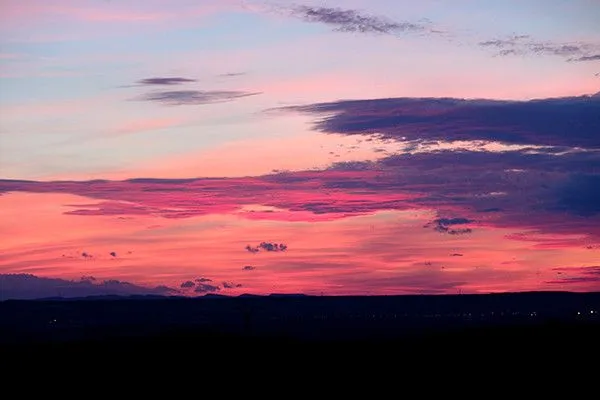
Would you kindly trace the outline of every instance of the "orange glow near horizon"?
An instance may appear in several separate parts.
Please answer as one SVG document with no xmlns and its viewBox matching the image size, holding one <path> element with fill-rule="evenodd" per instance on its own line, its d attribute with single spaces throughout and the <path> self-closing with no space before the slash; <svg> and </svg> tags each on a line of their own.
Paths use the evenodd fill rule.
<svg viewBox="0 0 600 400">
<path fill-rule="evenodd" d="M 534 243 L 508 239 L 509 229 L 482 227 L 468 237 L 444 235 L 422 227 L 434 214 L 429 210 L 391 211 L 319 222 L 292 222 L 248 219 L 241 214 L 215 214 L 183 219 L 168 219 L 144 215 L 127 217 L 66 215 L 66 204 L 83 204 L 89 199 L 68 195 L 10 193 L 0 197 L 1 229 L 6 238 L 1 245 L 0 271 L 11 274 L 22 273 L 76 280 L 83 276 L 93 276 L 99 279 L 115 279 L 147 286 L 167 285 L 178 289 L 182 282 L 203 277 L 216 283 L 232 282 L 243 286 L 221 291 L 231 295 L 245 293 L 266 294 L 275 292 L 317 294 L 324 292 L 333 295 L 355 294 L 462 293 L 567 289 L 581 291 L 597 289 L 594 282 L 565 285 L 546 283 L 558 279 L 554 268 L 594 266 L 594 253 L 579 247 L 537 250 Z M 256 245 L 262 241 L 288 244 L 287 251 L 251 253 L 244 249 L 246 245 Z M 243 266 L 251 266 L 254 270 L 244 271 Z M 193 292 L 183 290 L 183 294 L 194 296 Z M 20 213 L 13 212 L 18 205 Z"/>
</svg>

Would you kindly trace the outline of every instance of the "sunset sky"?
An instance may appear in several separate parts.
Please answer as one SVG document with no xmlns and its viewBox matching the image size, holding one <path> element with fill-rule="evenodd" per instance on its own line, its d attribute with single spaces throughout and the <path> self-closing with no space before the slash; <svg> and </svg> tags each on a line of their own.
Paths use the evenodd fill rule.
<svg viewBox="0 0 600 400">
<path fill-rule="evenodd" d="M 333 0 L 329 1 L 191 0 L 0 0 L 0 299 L 97 294 L 168 294 L 172 295 L 301 293 L 319 295 L 442 294 L 545 290 L 600 291 L 600 0 Z"/>
</svg>

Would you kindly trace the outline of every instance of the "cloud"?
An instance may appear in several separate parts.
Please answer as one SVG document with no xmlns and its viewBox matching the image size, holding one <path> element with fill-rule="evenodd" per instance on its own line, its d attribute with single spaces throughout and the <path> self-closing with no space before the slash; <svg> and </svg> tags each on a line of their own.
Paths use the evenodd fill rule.
<svg viewBox="0 0 600 400">
<path fill-rule="evenodd" d="M 594 53 L 600 50 L 600 43 L 576 42 L 570 42 L 566 43 L 534 40 L 528 35 L 514 35 L 504 38 L 498 38 L 479 42 L 478 45 L 485 48 L 490 48 L 495 50 L 497 56 L 531 55 L 554 56 L 564 57 L 568 61 L 592 61 L 600 59 L 600 55 Z"/>
<path fill-rule="evenodd" d="M 335 31 L 386 34 L 393 34 L 405 32 L 411 32 L 422 31 L 426 28 L 423 24 L 410 22 L 398 22 L 382 17 L 370 15 L 354 10 L 337 8 L 321 7 L 313 7 L 302 5 L 297 5 L 291 7 L 287 10 L 291 16 L 302 19 L 307 22 L 325 24 L 333 27 Z"/>
<path fill-rule="evenodd" d="M 155 102 L 167 105 L 200 105 L 217 103 L 230 102 L 242 98 L 262 94 L 259 92 L 230 91 L 210 91 L 188 90 L 180 90 L 176 91 L 160 91 L 148 93 L 141 96 L 138 100 Z"/>
<path fill-rule="evenodd" d="M 401 98 L 341 101 L 280 108 L 286 110 L 322 116 L 314 126 L 319 130 L 327 133 L 356 134 L 378 134 L 382 137 L 402 141 L 470 141 L 477 140 L 494 141 L 522 145 L 577 147 L 600 149 L 600 121 L 597 117 L 600 113 L 600 98 L 592 96 L 540 99 L 525 101 L 473 100 L 450 98 Z M 575 120 L 578 129 L 572 129 Z"/>
<path fill-rule="evenodd" d="M 34 181 L 0 180 L 0 192 L 67 193 L 97 200 L 88 204 L 66 205 L 68 214 L 82 216 L 149 215 L 166 218 L 187 218 L 212 214 L 229 214 L 243 218 L 282 221 L 327 221 L 373 213 L 383 210 L 424 210 L 436 212 L 439 220 L 429 226 L 443 233 L 453 234 L 468 233 L 471 227 L 458 224 L 456 218 L 477 222 L 477 226 L 510 228 L 534 236 L 540 243 L 539 234 L 573 234 L 583 237 L 600 238 L 600 136 L 600 97 L 581 96 L 577 97 L 518 101 L 412 98 L 359 100 L 312 104 L 285 108 L 286 112 L 304 112 L 315 118 L 315 128 L 325 134 L 362 135 L 388 143 L 398 149 L 376 161 L 335 163 L 323 170 L 281 172 L 255 177 L 219 178 L 99 180 L 87 181 Z M 254 254 L 282 249 L 280 243 L 248 244 L 245 249 Z M 247 212 L 247 206 L 257 204 L 268 208 L 269 212 Z M 543 246 L 572 246 L 571 242 L 544 241 Z"/>
<path fill-rule="evenodd" d="M 248 265 L 241 268 L 243 269 L 241 270 L 246 271 L 251 271 L 256 269 L 256 267 Z"/>
<path fill-rule="evenodd" d="M 459 217 L 454 218 L 438 218 L 427 224 L 423 227 L 432 227 L 435 231 L 452 235 L 460 235 L 465 234 L 472 233 L 472 228 L 451 228 L 451 226 L 468 224 L 474 221 L 467 218 Z"/>
<path fill-rule="evenodd" d="M 581 56 L 577 58 L 571 59 L 568 60 L 570 61 L 580 62 L 593 61 L 600 61 L 600 54 L 595 54 L 593 55 L 585 56 Z"/>
<path fill-rule="evenodd" d="M 201 283 L 197 284 L 194 290 L 194 292 L 199 293 L 211 293 L 216 292 L 221 290 L 222 289 L 218 286 L 212 285 L 210 284 Z"/>
<path fill-rule="evenodd" d="M 600 282 L 600 266 L 591 266 L 587 267 L 559 267 L 551 269 L 556 272 L 558 279 L 548 281 L 545 283 L 554 284 L 572 284 L 596 282 Z"/>
<path fill-rule="evenodd" d="M 195 283 L 192 281 L 186 281 L 182 283 L 181 283 L 180 287 L 183 288 L 190 288 L 195 287 Z"/>
<path fill-rule="evenodd" d="M 196 80 L 194 79 L 179 77 L 154 77 L 150 78 L 140 79 L 137 83 L 141 85 L 177 85 L 187 83 L 196 82 Z"/>
<path fill-rule="evenodd" d="M 282 243 L 277 244 L 279 243 L 264 242 L 264 241 L 255 246 L 248 245 L 244 248 L 249 252 L 254 254 L 260 252 L 261 250 L 269 252 L 282 252 L 287 250 L 288 246 Z"/>
<path fill-rule="evenodd" d="M 246 75 L 246 72 L 231 72 L 227 73 L 219 74 L 220 77 L 234 77 Z"/>
<path fill-rule="evenodd" d="M 199 283 L 208 282 L 213 282 L 211 281 L 213 280 L 208 278 L 203 277 L 195 279 L 196 282 L 201 282 Z"/>
<path fill-rule="evenodd" d="M 31 274 L 0 274 L 0 286 L 2 289 L 0 296 L 0 300 L 15 299 L 36 299 L 50 297 L 57 297 L 68 298 L 92 296 L 113 295 L 168 295 L 177 294 L 177 290 L 163 286 L 151 287 L 145 287 L 117 280 L 106 280 L 99 282 L 94 278 L 84 276 L 78 281 L 72 281 L 63 279 L 39 277 Z"/>
<path fill-rule="evenodd" d="M 223 282 L 222 284 L 224 289 L 228 289 L 239 288 L 243 286 L 242 284 L 238 284 L 231 282 Z"/>
</svg>

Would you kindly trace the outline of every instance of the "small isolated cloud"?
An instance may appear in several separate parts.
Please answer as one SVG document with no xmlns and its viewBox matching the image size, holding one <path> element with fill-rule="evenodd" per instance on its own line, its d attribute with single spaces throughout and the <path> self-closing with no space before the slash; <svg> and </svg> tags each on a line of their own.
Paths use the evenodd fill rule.
<svg viewBox="0 0 600 400">
<path fill-rule="evenodd" d="M 227 289 L 238 288 L 242 287 L 242 284 L 238 284 L 231 282 L 222 282 L 223 288 Z"/>
<path fill-rule="evenodd" d="M 208 282 L 213 282 L 211 281 L 213 280 L 208 278 L 203 277 L 195 279 L 196 282 L 201 282 L 199 283 Z"/>
<path fill-rule="evenodd" d="M 192 281 L 186 281 L 182 283 L 181 283 L 180 287 L 183 288 L 190 288 L 195 287 L 195 283 Z"/>
<path fill-rule="evenodd" d="M 109 253 L 111 257 L 117 257 L 117 253 L 113 251 L 114 252 L 111 252 Z"/>
<path fill-rule="evenodd" d="M 198 284 L 194 290 L 194 292 L 199 293 L 211 293 L 216 292 L 221 290 L 222 289 L 218 286 L 209 284 L 204 284 L 200 283 L 202 284 Z"/>
<path fill-rule="evenodd" d="M 392 34 L 404 32 L 421 31 L 426 27 L 422 24 L 410 22 L 397 22 L 384 17 L 369 15 L 356 10 L 324 7 L 313 7 L 302 5 L 297 5 L 288 9 L 291 16 L 299 18 L 307 22 L 325 24 L 334 27 L 334 31 L 387 34 Z"/>
<path fill-rule="evenodd" d="M 261 251 L 274 252 L 282 252 L 287 250 L 288 246 L 282 243 L 278 243 L 264 242 L 264 241 L 255 246 L 247 245 L 245 248 L 248 252 L 257 253 Z"/>
<path fill-rule="evenodd" d="M 246 271 L 251 271 L 256 269 L 256 267 L 248 265 L 241 268 L 243 269 L 241 270 Z"/>
<path fill-rule="evenodd" d="M 199 105 L 228 102 L 233 101 L 237 99 L 262 94 L 259 92 L 230 91 L 211 91 L 189 90 L 180 90 L 176 91 L 163 91 L 153 92 L 145 94 L 138 99 L 145 101 L 155 102 L 167 105 Z"/>
<path fill-rule="evenodd" d="M 472 233 L 472 228 L 452 228 L 452 226 L 459 225 L 463 225 L 468 224 L 473 222 L 472 220 L 465 218 L 459 217 L 454 218 L 439 218 L 432 221 L 423 227 L 432 227 L 435 231 L 452 235 L 458 235 Z"/>
<path fill-rule="evenodd" d="M 138 81 L 137 83 L 141 85 L 177 85 L 187 83 L 196 82 L 196 80 L 187 78 L 179 77 L 153 77 L 151 78 L 146 78 Z"/>
<path fill-rule="evenodd" d="M 230 73 L 225 73 L 218 75 L 221 77 L 234 77 L 241 76 L 246 74 L 246 72 L 228 72 Z"/>
<path fill-rule="evenodd" d="M 165 286 L 149 287 L 140 286 L 132 283 L 116 280 L 107 280 L 99 282 L 94 277 L 88 276 L 84 276 L 78 281 L 72 281 L 63 279 L 40 277 L 29 274 L 0 274 L 0 288 L 2 288 L 0 295 L 0 300 L 17 299 L 35 299 L 51 297 L 71 298 L 92 296 L 115 295 L 127 296 L 132 295 L 170 295 L 179 292 L 175 289 L 169 288 Z"/>
</svg>

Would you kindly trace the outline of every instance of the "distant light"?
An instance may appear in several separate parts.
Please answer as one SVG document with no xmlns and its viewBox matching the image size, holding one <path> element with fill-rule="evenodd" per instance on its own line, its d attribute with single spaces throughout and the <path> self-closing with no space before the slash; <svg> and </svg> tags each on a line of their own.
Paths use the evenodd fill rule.
<svg viewBox="0 0 600 400">
<path fill-rule="evenodd" d="M 580 313 L 578 310 L 577 315 L 581 315 L 581 311 Z"/>
</svg>

